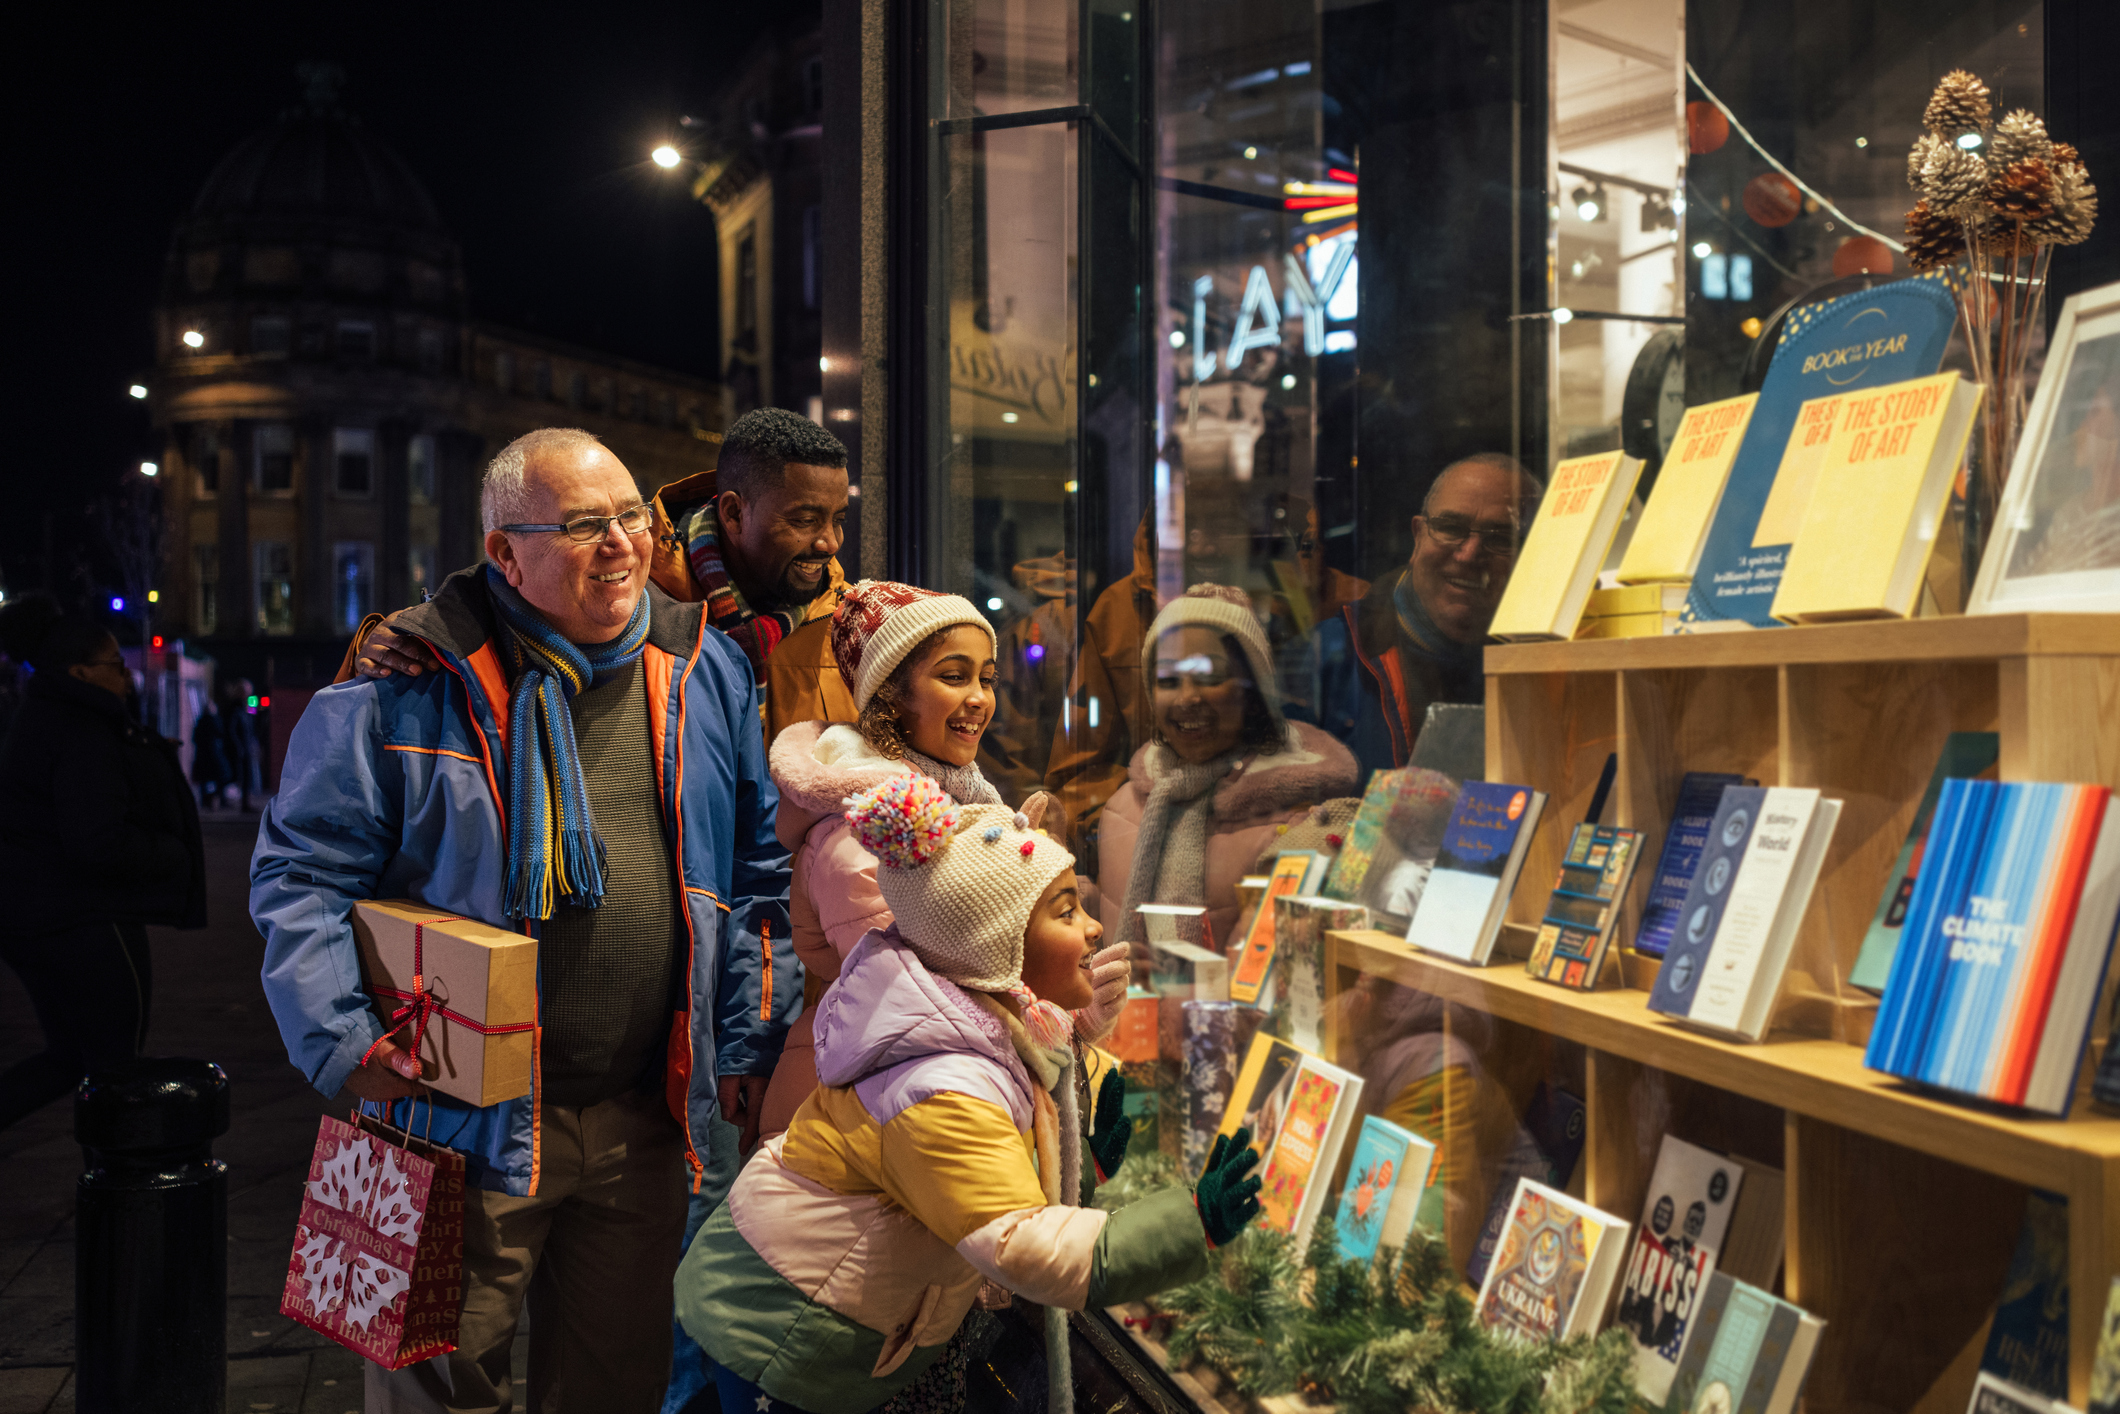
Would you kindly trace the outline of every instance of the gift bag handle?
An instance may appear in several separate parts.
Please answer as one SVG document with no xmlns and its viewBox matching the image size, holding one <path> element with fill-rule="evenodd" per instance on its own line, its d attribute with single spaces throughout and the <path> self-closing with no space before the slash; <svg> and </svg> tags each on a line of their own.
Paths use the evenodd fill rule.
<svg viewBox="0 0 2120 1414">
<path fill-rule="evenodd" d="M 359 1118 L 366 1116 L 368 1103 L 376 1103 L 380 1108 L 378 1122 L 384 1129 L 395 1128 L 405 1135 L 406 1143 L 410 1144 L 413 1139 L 409 1126 L 411 1113 L 408 1108 L 407 1124 L 402 1125 L 392 1124 L 390 1117 L 394 1101 L 376 1101 L 358 1100 L 354 1112 L 355 1125 L 357 1129 Z M 427 1114 L 427 1122 L 419 1141 L 431 1147 L 431 1138 L 434 1103 L 430 1093 Z M 406 1097 L 405 1101 L 409 1108 L 413 1103 L 413 1097 Z"/>
</svg>

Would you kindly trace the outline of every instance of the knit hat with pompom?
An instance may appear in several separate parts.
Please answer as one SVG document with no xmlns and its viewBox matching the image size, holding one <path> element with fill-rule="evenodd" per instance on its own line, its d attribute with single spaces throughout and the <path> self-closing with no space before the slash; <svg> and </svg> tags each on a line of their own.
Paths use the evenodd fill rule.
<svg viewBox="0 0 2120 1414">
<path fill-rule="evenodd" d="M 1052 881 L 1075 862 L 1068 850 L 1033 829 L 1030 817 L 1001 805 L 959 805 L 929 776 L 899 776 L 847 801 L 845 816 L 860 840 L 879 860 L 878 883 L 903 941 L 931 971 L 971 991 L 1012 992 L 1022 987 L 1025 930 L 1034 906 Z"/>
<path fill-rule="evenodd" d="M 1188 627 L 1199 627 L 1236 640 L 1251 678 L 1271 714 L 1277 730 L 1285 731 L 1285 718 L 1275 662 L 1264 631 L 1246 593 L 1234 587 L 1203 583 L 1192 586 L 1161 608 L 1142 641 L 1143 679 L 1152 686 L 1156 680 L 1159 649 L 1164 635 Z"/>
<path fill-rule="evenodd" d="M 872 696 L 904 659 L 932 633 L 959 625 L 976 626 L 986 635 L 992 652 L 997 641 L 989 621 L 965 598 L 895 582 L 864 580 L 846 589 L 832 617 L 830 640 L 836 665 L 852 691 L 857 711 L 866 708 Z"/>
</svg>

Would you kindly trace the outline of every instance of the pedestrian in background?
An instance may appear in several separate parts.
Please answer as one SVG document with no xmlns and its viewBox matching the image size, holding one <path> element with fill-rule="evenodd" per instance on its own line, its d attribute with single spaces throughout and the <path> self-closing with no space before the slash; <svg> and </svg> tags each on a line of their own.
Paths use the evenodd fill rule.
<svg viewBox="0 0 2120 1414">
<path fill-rule="evenodd" d="M 192 734 L 191 780 L 198 788 L 200 806 L 205 809 L 219 808 L 231 777 L 224 724 L 210 699 L 202 707 L 195 721 Z"/>
<path fill-rule="evenodd" d="M 220 720 L 229 781 L 238 788 L 241 808 L 245 813 L 252 809 L 252 793 L 256 783 L 255 769 L 258 760 L 256 721 L 252 704 L 255 688 L 248 679 L 232 679 L 222 685 Z"/>
<path fill-rule="evenodd" d="M 151 973 L 146 923 L 193 928 L 205 926 L 204 862 L 196 808 L 173 744 L 137 722 L 131 711 L 133 684 L 112 634 L 92 619 L 66 615 L 49 599 L 28 596 L 0 606 L 0 649 L 34 672 L 0 754 L 0 882 L 10 902 L 0 925 L 0 956 L 21 977 L 45 1035 L 45 1050 L 0 1074 L 0 1130 L 71 1090 L 90 1071 L 139 1055 L 149 1020 Z"/>
</svg>

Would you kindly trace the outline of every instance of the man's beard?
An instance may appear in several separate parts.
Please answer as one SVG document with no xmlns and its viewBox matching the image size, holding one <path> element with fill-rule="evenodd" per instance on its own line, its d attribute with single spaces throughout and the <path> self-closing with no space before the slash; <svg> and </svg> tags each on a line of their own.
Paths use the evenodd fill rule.
<svg viewBox="0 0 2120 1414">
<path fill-rule="evenodd" d="M 763 611 L 776 611 L 802 608 L 813 602 L 824 593 L 830 584 L 829 559 L 817 560 L 799 558 L 790 564 L 789 568 L 753 605 Z M 821 571 L 813 586 L 804 586 L 795 580 L 792 572 L 795 566 L 808 563 L 820 564 Z"/>
</svg>

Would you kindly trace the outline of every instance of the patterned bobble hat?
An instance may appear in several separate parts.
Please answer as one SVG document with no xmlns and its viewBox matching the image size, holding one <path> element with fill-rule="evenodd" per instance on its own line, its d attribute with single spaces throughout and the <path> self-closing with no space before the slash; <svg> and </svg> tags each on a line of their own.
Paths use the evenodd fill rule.
<svg viewBox="0 0 2120 1414">
<path fill-rule="evenodd" d="M 932 972 L 973 991 L 1008 992 L 1021 988 L 1025 930 L 1034 906 L 1054 879 L 1075 863 L 1072 854 L 1032 828 L 1030 817 L 1001 805 L 959 805 L 929 776 L 898 776 L 848 801 L 845 816 L 866 848 L 878 857 L 878 883 L 903 941 Z"/>
<path fill-rule="evenodd" d="M 956 595 L 935 592 L 897 582 L 864 580 L 847 589 L 832 617 L 831 644 L 835 662 L 852 690 L 857 710 L 865 709 L 874 694 L 908 655 L 933 632 L 960 625 L 977 625 L 995 645 L 993 627 L 968 600 Z"/>
</svg>

